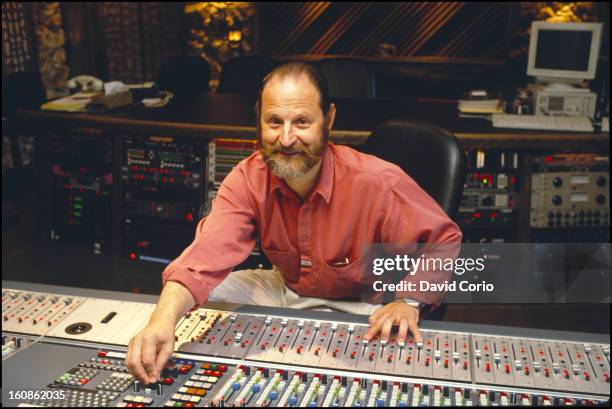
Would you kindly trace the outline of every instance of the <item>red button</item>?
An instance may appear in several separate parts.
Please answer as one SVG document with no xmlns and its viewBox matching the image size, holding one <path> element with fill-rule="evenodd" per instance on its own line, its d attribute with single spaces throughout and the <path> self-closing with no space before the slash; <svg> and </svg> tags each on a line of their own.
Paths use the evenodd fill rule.
<svg viewBox="0 0 612 409">
<path fill-rule="evenodd" d="M 185 374 L 189 372 L 191 368 L 190 366 L 184 365 L 179 369 L 179 373 L 181 374 Z"/>
<path fill-rule="evenodd" d="M 107 351 L 99 351 L 98 353 L 98 357 L 106 357 L 107 355 Z"/>
<path fill-rule="evenodd" d="M 164 384 L 168 385 L 172 385 L 173 383 L 173 379 L 171 378 L 164 378 L 162 382 Z"/>
</svg>

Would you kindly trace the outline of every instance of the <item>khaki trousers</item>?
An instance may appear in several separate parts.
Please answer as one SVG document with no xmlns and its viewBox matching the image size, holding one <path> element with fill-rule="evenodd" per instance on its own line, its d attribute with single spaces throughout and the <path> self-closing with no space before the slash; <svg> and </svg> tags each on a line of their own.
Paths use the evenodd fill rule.
<svg viewBox="0 0 612 409">
<path fill-rule="evenodd" d="M 322 311 L 337 311 L 355 314 L 369 315 L 381 306 L 360 302 L 331 300 L 311 297 L 301 297 L 285 285 L 282 275 L 276 268 L 271 270 L 257 269 L 240 270 L 231 272 L 225 280 L 210 293 L 209 300 L 214 301 L 244 304 L 301 309 L 308 309 Z"/>
</svg>

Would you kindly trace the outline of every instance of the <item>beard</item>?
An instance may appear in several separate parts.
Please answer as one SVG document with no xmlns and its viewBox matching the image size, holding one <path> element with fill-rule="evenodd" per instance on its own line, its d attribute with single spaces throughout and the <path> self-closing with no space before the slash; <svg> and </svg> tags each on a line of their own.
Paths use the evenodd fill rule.
<svg viewBox="0 0 612 409">
<path fill-rule="evenodd" d="M 329 131 L 324 125 L 321 130 L 321 137 L 319 141 L 308 146 L 304 146 L 298 139 L 291 148 L 283 148 L 277 140 L 273 145 L 264 144 L 259 134 L 260 148 L 265 163 L 271 172 L 276 176 L 280 178 L 298 178 L 303 176 L 316 165 L 318 164 L 327 148 L 327 142 L 329 138 Z M 293 154 L 290 156 L 286 156 L 282 153 Z"/>
</svg>

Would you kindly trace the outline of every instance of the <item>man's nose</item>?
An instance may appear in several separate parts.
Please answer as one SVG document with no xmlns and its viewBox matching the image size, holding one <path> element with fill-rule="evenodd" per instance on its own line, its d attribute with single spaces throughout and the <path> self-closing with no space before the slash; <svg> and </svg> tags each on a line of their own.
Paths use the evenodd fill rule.
<svg viewBox="0 0 612 409">
<path fill-rule="evenodd" d="M 280 143 L 282 147 L 286 148 L 291 146 L 295 143 L 296 139 L 296 137 L 294 133 L 294 130 L 290 123 L 284 125 L 281 136 L 280 137 Z"/>
</svg>

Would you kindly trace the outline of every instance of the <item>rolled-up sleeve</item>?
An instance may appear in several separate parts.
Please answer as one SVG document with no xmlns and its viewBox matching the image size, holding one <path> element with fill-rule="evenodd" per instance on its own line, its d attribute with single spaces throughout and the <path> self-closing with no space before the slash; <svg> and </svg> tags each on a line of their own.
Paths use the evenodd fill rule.
<svg viewBox="0 0 612 409">
<path fill-rule="evenodd" d="M 383 202 L 381 237 L 384 243 L 399 245 L 399 248 L 421 250 L 412 257 L 422 257 L 426 259 L 455 259 L 460 251 L 462 234 L 459 228 L 446 214 L 433 198 L 427 193 L 409 176 L 402 172 L 401 176 L 396 174 L 387 179 L 390 183 Z M 452 271 L 433 269 L 419 269 L 404 279 L 408 282 L 415 282 L 418 290 L 420 280 L 433 284 L 439 284 L 443 283 L 451 278 Z M 429 291 L 423 292 L 418 291 L 412 292 L 396 292 L 396 298 L 410 298 L 426 304 L 439 305 L 445 292 L 439 291 Z"/>
<path fill-rule="evenodd" d="M 194 241 L 183 251 L 181 255 L 169 264 L 162 274 L 163 286 L 169 281 L 178 282 L 187 288 L 193 296 L 197 307 L 206 302 L 211 291 L 223 281 L 234 267 L 246 259 L 253 250 L 255 243 L 254 233 L 256 224 L 254 208 L 250 205 L 244 173 L 239 165 L 225 178 L 213 202 L 210 214 L 198 223 Z"/>
</svg>

